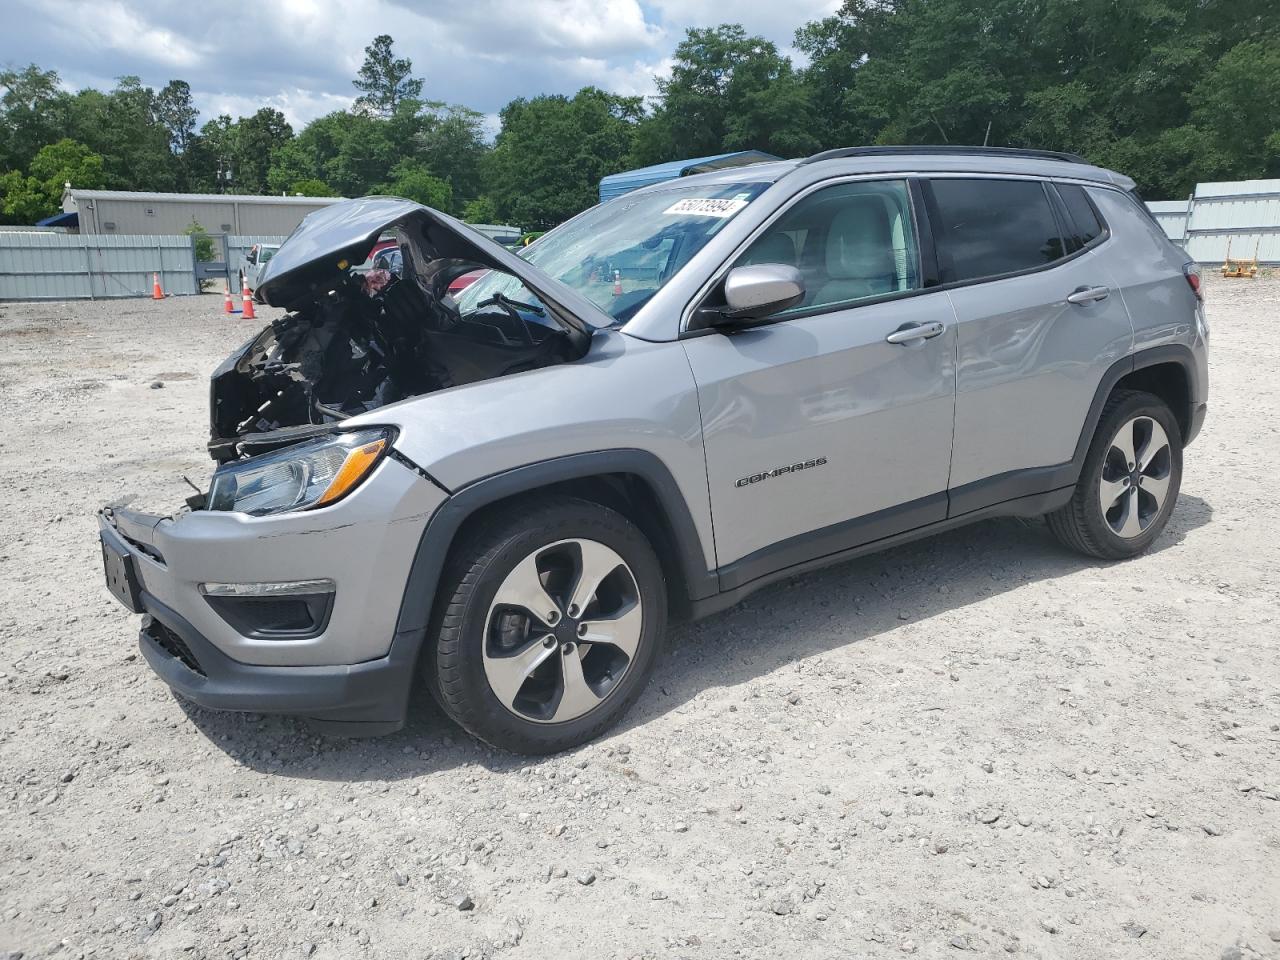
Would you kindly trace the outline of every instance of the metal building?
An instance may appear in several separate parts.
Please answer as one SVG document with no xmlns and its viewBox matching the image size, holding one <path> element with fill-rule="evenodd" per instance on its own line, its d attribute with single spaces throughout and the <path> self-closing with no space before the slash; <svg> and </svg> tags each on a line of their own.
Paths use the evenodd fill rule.
<svg viewBox="0 0 1280 960">
<path fill-rule="evenodd" d="M 79 232 L 84 235 L 103 235 L 110 236 L 183 234 L 195 220 L 209 234 L 261 235 L 287 235 L 312 211 L 335 202 L 341 198 L 312 198 L 296 196 L 251 196 L 86 190 L 69 187 L 63 192 L 63 217 L 77 215 Z"/>
</svg>

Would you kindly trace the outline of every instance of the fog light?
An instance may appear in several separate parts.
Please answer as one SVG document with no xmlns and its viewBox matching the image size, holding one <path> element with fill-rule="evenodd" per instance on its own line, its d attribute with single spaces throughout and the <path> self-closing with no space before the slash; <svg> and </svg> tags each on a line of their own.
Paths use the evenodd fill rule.
<svg viewBox="0 0 1280 960">
<path fill-rule="evenodd" d="M 328 592 L 333 592 L 336 587 L 334 581 L 327 579 L 316 579 L 278 582 L 256 583 L 202 583 L 199 587 L 201 593 L 207 596 L 232 597 L 275 597 Z"/>
<path fill-rule="evenodd" d="M 256 639 L 273 640 L 300 640 L 319 636 L 327 627 L 336 591 L 336 583 L 327 579 L 265 583 L 203 583 L 199 589 L 212 609 L 240 635 Z"/>
</svg>

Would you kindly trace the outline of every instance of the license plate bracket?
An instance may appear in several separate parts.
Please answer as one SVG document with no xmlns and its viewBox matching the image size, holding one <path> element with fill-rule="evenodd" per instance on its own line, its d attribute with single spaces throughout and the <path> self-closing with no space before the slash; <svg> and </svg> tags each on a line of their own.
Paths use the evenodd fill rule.
<svg viewBox="0 0 1280 960">
<path fill-rule="evenodd" d="M 108 590 L 128 609 L 134 613 L 142 613 L 141 588 L 132 557 L 104 534 L 100 534 L 106 583 Z"/>
</svg>

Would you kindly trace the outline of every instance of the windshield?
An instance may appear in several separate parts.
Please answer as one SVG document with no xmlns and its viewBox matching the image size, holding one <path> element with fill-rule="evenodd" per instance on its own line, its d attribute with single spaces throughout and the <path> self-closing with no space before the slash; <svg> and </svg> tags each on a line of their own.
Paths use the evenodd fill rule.
<svg viewBox="0 0 1280 960">
<path fill-rule="evenodd" d="M 626 195 L 598 206 L 540 238 L 518 254 L 594 303 L 616 320 L 628 320 L 718 232 L 767 187 L 768 183 L 679 184 L 658 191 Z M 463 315 L 497 294 L 526 301 L 533 297 L 514 276 L 492 270 L 455 296 Z"/>
</svg>

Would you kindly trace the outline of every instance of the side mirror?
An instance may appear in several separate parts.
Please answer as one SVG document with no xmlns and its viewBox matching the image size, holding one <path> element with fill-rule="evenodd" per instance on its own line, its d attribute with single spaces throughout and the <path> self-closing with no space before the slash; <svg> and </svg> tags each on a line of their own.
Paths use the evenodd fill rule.
<svg viewBox="0 0 1280 960">
<path fill-rule="evenodd" d="M 732 268 L 724 280 L 724 291 L 726 306 L 712 322 L 713 326 L 743 326 L 766 319 L 798 303 L 804 298 L 805 288 L 801 274 L 795 266 L 781 264 L 756 264 Z"/>
</svg>

